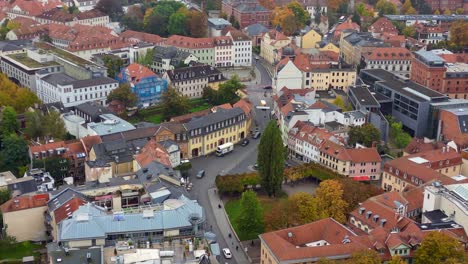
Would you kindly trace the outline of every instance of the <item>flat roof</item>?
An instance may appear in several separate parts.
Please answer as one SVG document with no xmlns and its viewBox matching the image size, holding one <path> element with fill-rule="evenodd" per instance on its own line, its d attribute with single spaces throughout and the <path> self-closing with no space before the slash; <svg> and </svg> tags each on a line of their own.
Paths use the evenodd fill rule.
<svg viewBox="0 0 468 264">
<path fill-rule="evenodd" d="M 230 25 L 232 24 L 228 21 L 222 18 L 208 18 L 208 22 L 216 26 L 226 25 Z"/>
<path fill-rule="evenodd" d="M 360 86 L 356 86 L 354 87 L 349 87 L 349 89 L 361 105 L 374 105 L 378 106 L 379 104 L 375 97 L 374 97 L 367 87 Z"/>
<path fill-rule="evenodd" d="M 397 76 L 388 71 L 381 69 L 368 69 L 360 71 L 372 76 L 380 80 L 379 83 L 403 95 L 411 98 L 418 101 L 430 101 L 433 99 L 449 98 L 448 97 L 436 91 L 430 89 L 424 86 L 418 84 L 411 81 L 403 81 Z"/>
<path fill-rule="evenodd" d="M 427 51 L 419 50 L 421 51 L 416 51 L 415 54 L 419 56 L 425 60 L 427 62 L 441 64 L 445 63 L 445 60 L 440 57 L 436 54 L 431 51 Z"/>
<path fill-rule="evenodd" d="M 18 54 L 14 54 L 4 55 L 7 57 L 29 68 L 35 69 L 47 67 L 52 66 L 59 65 L 61 65 L 54 61 L 44 62 L 42 63 L 32 59 L 28 57 L 27 53 L 16 53 Z"/>
<path fill-rule="evenodd" d="M 95 131 L 97 135 L 101 135 L 99 136 L 110 134 L 127 131 L 136 129 L 135 128 L 131 123 L 130 123 L 112 114 L 104 114 L 99 116 L 105 121 L 98 123 L 93 122 L 88 124 L 88 127 Z"/>
<path fill-rule="evenodd" d="M 383 15 L 386 17 L 391 20 L 401 21 L 412 20 L 436 20 L 445 21 L 464 20 L 468 20 L 468 15 L 458 15 L 452 14 L 454 15 Z"/>
</svg>

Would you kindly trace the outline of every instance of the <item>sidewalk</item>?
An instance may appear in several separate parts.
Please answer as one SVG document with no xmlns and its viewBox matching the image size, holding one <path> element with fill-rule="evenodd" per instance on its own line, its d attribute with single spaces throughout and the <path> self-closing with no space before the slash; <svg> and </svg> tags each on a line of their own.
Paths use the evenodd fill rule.
<svg viewBox="0 0 468 264">
<path fill-rule="evenodd" d="M 227 243 L 234 258 L 238 264 L 244 264 L 251 262 L 248 260 L 243 247 L 236 235 L 230 224 L 229 220 L 225 211 L 223 202 L 220 199 L 218 195 L 215 191 L 217 192 L 215 188 L 208 189 L 208 195 L 215 219 L 221 233 L 217 235 L 222 235 Z M 220 203 L 224 207 L 222 208 L 217 208 Z M 239 246 L 239 250 L 236 252 L 236 246 Z M 232 234 L 232 238 L 229 238 L 229 234 Z"/>
</svg>

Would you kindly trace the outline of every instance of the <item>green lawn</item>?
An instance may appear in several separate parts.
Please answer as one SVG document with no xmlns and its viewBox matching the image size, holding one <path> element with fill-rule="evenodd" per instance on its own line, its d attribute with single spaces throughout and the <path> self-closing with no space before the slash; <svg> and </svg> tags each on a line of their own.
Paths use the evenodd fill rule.
<svg viewBox="0 0 468 264">
<path fill-rule="evenodd" d="M 202 111 L 210 108 L 212 106 L 207 103 L 203 103 L 205 104 L 198 105 L 194 107 L 189 110 L 191 114 L 192 113 Z"/>
<path fill-rule="evenodd" d="M 33 244 L 29 242 L 25 242 L 13 244 L 10 244 L 4 241 L 0 241 L 0 260 L 11 259 L 22 259 L 22 257 L 34 255 L 34 256 L 38 256 L 38 254 L 34 251 L 42 247 L 39 245 Z"/>
<path fill-rule="evenodd" d="M 145 117 L 145 121 L 150 122 L 157 124 L 161 123 L 162 121 L 162 114 L 156 114 L 158 115 L 154 115 Z"/>
<path fill-rule="evenodd" d="M 238 224 L 237 226 L 236 220 L 239 216 L 240 210 L 240 199 L 232 200 L 228 201 L 225 205 L 225 209 L 227 213 L 231 223 L 233 226 L 238 236 L 241 241 L 249 240 L 258 238 L 259 233 L 249 233 L 239 229 Z M 259 200 L 261 204 L 263 210 L 263 214 L 269 213 L 272 209 L 273 205 L 282 199 L 288 199 L 286 198 L 272 198 L 261 196 L 259 196 Z"/>
</svg>

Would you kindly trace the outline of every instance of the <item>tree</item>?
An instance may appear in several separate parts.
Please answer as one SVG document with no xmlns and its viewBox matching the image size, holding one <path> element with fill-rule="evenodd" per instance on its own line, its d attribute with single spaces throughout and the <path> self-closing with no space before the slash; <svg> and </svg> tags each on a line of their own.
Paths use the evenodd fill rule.
<svg viewBox="0 0 468 264">
<path fill-rule="evenodd" d="M 190 109 L 190 102 L 187 96 L 183 95 L 173 88 L 169 87 L 166 92 L 162 93 L 161 103 L 162 109 L 163 119 L 169 119 L 172 117 L 182 115 L 188 113 Z"/>
<path fill-rule="evenodd" d="M 403 130 L 401 122 L 397 122 L 393 119 L 389 119 L 390 127 L 390 135 L 391 141 L 395 144 L 397 148 L 404 148 L 408 145 L 411 140 L 412 139 L 410 135 Z"/>
<path fill-rule="evenodd" d="M 35 104 L 41 102 L 36 95 L 28 89 L 20 87 L 16 84 L 11 81 L 5 74 L 0 74 L 0 106 L 7 106 L 5 105 L 11 106 L 15 109 L 17 113 L 24 113 L 24 111 Z"/>
<path fill-rule="evenodd" d="M 335 264 L 338 263 L 334 260 L 329 259 L 325 258 L 322 258 L 318 260 L 317 264 Z"/>
<path fill-rule="evenodd" d="M 207 33 L 207 17 L 205 13 L 199 12 L 194 10 L 189 13 L 187 20 L 187 31 L 191 37 L 197 38 L 206 37 Z"/>
<path fill-rule="evenodd" d="M 1 157 L 2 163 L 1 165 L 2 171 L 7 170 L 11 170 L 14 174 L 18 175 L 19 167 L 26 165 L 29 161 L 28 148 L 26 141 L 22 138 L 13 133 L 9 135 L 4 136 L 3 141 L 3 149 L 1 153 Z"/>
<path fill-rule="evenodd" d="M 302 25 L 303 27 L 309 21 L 310 17 L 310 16 L 307 11 L 303 8 L 301 4 L 300 4 L 295 0 L 287 4 L 287 8 L 292 12 L 294 16 L 297 20 L 298 24 Z"/>
<path fill-rule="evenodd" d="M 436 15 L 440 15 L 440 13 L 439 9 L 438 9 L 434 11 L 435 16 Z"/>
<path fill-rule="evenodd" d="M 67 130 L 66 130 L 64 121 L 60 118 L 60 113 L 56 111 L 50 111 L 46 116 L 45 114 L 43 125 L 43 130 L 45 130 L 47 136 L 57 139 L 64 139 L 67 133 Z"/>
<path fill-rule="evenodd" d="M 187 20 L 187 16 L 184 14 L 180 12 L 176 12 L 169 17 L 168 29 L 168 33 L 172 35 L 187 35 L 187 33 L 185 29 L 186 27 Z"/>
<path fill-rule="evenodd" d="M 239 217 L 237 218 L 237 222 L 240 230 L 247 233 L 254 233 L 258 234 L 262 233 L 264 228 L 263 217 L 263 211 L 259 201 L 255 192 L 248 190 L 243 193 L 241 199 L 240 204 L 240 208 Z"/>
<path fill-rule="evenodd" d="M 246 86 L 241 83 L 239 77 L 235 74 L 231 79 L 219 85 L 218 90 L 214 90 L 208 87 L 204 88 L 203 97 L 208 100 L 211 104 L 215 105 L 219 105 L 223 104 L 228 103 L 232 104 L 237 102 L 241 98 L 237 94 L 238 89 L 242 89 Z"/>
<path fill-rule="evenodd" d="M 296 17 L 292 14 L 290 14 L 283 19 L 281 23 L 281 29 L 282 29 L 284 34 L 288 35 L 292 35 L 303 27 L 301 25 L 297 20 Z"/>
<path fill-rule="evenodd" d="M 3 136 L 6 136 L 10 134 L 15 133 L 19 130 L 19 124 L 17 120 L 17 114 L 15 110 L 10 106 L 6 106 L 3 110 L 2 112 L 1 127 L 1 131 Z"/>
<path fill-rule="evenodd" d="M 386 263 L 389 264 L 406 264 L 406 262 L 402 260 L 400 256 L 398 255 L 394 255 L 396 256 L 393 256 L 391 260 L 388 262 Z"/>
<path fill-rule="evenodd" d="M 318 207 L 318 211 L 325 217 L 332 217 L 337 221 L 342 223 L 346 222 L 346 209 L 348 205 L 343 199 L 343 188 L 340 182 L 336 180 L 326 180 L 321 182 L 319 186 L 316 191 L 316 196 Z"/>
<path fill-rule="evenodd" d="M 377 252 L 373 250 L 369 249 L 368 250 L 364 250 L 356 252 L 352 254 L 352 258 L 349 261 L 350 264 L 381 264 L 382 262 Z"/>
<path fill-rule="evenodd" d="M 279 25 L 285 34 L 289 35 L 293 34 L 306 25 L 309 21 L 309 15 L 297 1 L 294 1 L 282 7 L 276 7 L 272 12 L 271 23 L 274 27 Z"/>
<path fill-rule="evenodd" d="M 379 195 L 383 193 L 382 189 L 376 186 L 371 184 L 367 184 L 353 180 L 349 178 L 340 178 L 339 181 L 343 189 L 343 194 L 342 198 L 348 205 L 345 211 L 346 215 L 353 210 L 359 206 L 359 203 L 363 202 L 368 199 L 375 196 Z"/>
<path fill-rule="evenodd" d="M 131 6 L 123 17 L 122 19 L 122 23 L 126 28 L 137 31 L 142 31 L 143 29 L 143 23 L 144 15 L 142 11 L 142 8 L 138 6 Z"/>
<path fill-rule="evenodd" d="M 108 15 L 111 19 L 112 20 L 120 20 L 123 14 L 122 3 L 122 1 L 118 0 L 101 0 L 96 4 L 95 9 L 96 9 Z"/>
<path fill-rule="evenodd" d="M 444 11 L 444 15 L 451 15 L 452 14 L 450 10 L 451 9 L 447 9 Z"/>
<path fill-rule="evenodd" d="M 269 232 L 272 231 L 283 229 L 293 226 L 293 223 L 297 221 L 294 218 L 296 212 L 293 212 L 291 205 L 290 200 L 286 200 L 282 199 L 277 203 L 274 204 L 271 210 L 264 215 L 265 231 Z"/>
<path fill-rule="evenodd" d="M 416 15 L 417 14 L 417 10 L 413 7 L 411 7 L 411 9 L 410 7 L 406 13 L 406 15 Z"/>
<path fill-rule="evenodd" d="M 338 97 L 334 99 L 332 103 L 337 106 L 341 108 L 341 109 L 345 111 L 349 111 L 352 110 L 352 106 L 350 105 L 345 105 L 344 101 L 343 101 L 342 97 Z"/>
<path fill-rule="evenodd" d="M 443 233 L 435 231 L 428 234 L 423 240 L 420 247 L 415 251 L 414 260 L 415 264 L 434 264 L 447 263 L 447 260 L 454 261 L 460 261 L 460 263 L 465 263 L 465 256 L 463 247 L 456 239 L 449 236 Z"/>
<path fill-rule="evenodd" d="M 419 14 L 431 14 L 432 10 L 432 8 L 427 4 L 426 0 L 411 0 L 412 4 L 412 6 L 416 8 Z"/>
<path fill-rule="evenodd" d="M 393 15 L 397 13 L 397 9 L 396 5 L 391 2 L 384 0 L 379 0 L 376 5 L 376 9 L 378 10 L 380 15 Z"/>
<path fill-rule="evenodd" d="M 122 102 L 125 106 L 126 107 L 131 107 L 136 105 L 137 101 L 138 100 L 136 95 L 132 92 L 129 84 L 128 83 L 124 83 L 119 85 L 119 87 L 111 91 L 107 97 L 107 102 L 111 102 L 113 100 L 118 100 Z"/>
<path fill-rule="evenodd" d="M 117 75 L 120 71 L 124 64 L 124 62 L 120 57 L 107 54 L 104 54 L 102 58 L 104 65 L 107 69 L 107 73 L 108 77 L 112 78 L 116 78 Z"/>
<path fill-rule="evenodd" d="M 37 111 L 30 111 L 25 114 L 26 122 L 26 127 L 25 131 L 29 138 L 34 139 L 45 136 L 45 133 L 43 129 L 44 119 L 44 117 L 41 112 Z"/>
<path fill-rule="evenodd" d="M 137 63 L 138 63 L 146 67 L 150 68 L 153 63 L 154 55 L 154 49 L 148 49 L 144 55 L 142 57 L 138 58 Z"/>
<path fill-rule="evenodd" d="M 164 37 L 168 35 L 167 31 L 167 27 L 168 19 L 162 15 L 158 13 L 153 13 L 147 18 L 145 15 L 144 26 L 144 31 L 150 33 L 160 35 Z"/>
<path fill-rule="evenodd" d="M 361 18 L 357 11 L 356 10 L 353 14 L 352 18 L 352 22 L 357 23 L 355 24 L 361 25 Z"/>
<path fill-rule="evenodd" d="M 6 26 L 8 30 L 9 31 L 20 28 L 21 27 L 21 23 L 15 20 L 10 20 L 7 22 L 7 26 Z"/>
<path fill-rule="evenodd" d="M 464 47 L 468 46 L 468 21 L 459 20 L 452 23 L 452 24 L 450 28 L 450 41 L 456 45 L 460 47 Z"/>
<path fill-rule="evenodd" d="M 298 192 L 289 197 L 290 206 L 291 210 L 295 216 L 293 224 L 297 225 L 301 225 L 315 221 L 323 218 L 318 210 L 318 206 L 317 201 L 313 196 L 307 193 L 303 192 Z"/>
<path fill-rule="evenodd" d="M 374 141 L 375 142 L 380 142 L 381 134 L 380 136 L 380 131 L 370 123 L 367 123 L 361 126 L 355 126 L 351 127 L 349 132 L 348 133 L 349 137 L 348 142 L 349 145 L 353 146 L 357 143 L 361 144 L 367 147 L 371 147 Z"/>
<path fill-rule="evenodd" d="M 276 4 L 274 0 L 259 0 L 259 4 L 265 8 L 269 10 L 273 10 L 276 6 Z"/>
<path fill-rule="evenodd" d="M 415 37 L 417 33 L 415 27 L 413 26 L 407 26 L 402 30 L 402 34 L 406 37 L 413 37 L 413 38 Z"/>
<path fill-rule="evenodd" d="M 405 0 L 405 1 L 402 6 L 400 11 L 401 11 L 402 14 L 407 14 L 407 12 L 411 9 L 409 8 L 413 8 L 411 0 Z"/>
<path fill-rule="evenodd" d="M 464 14 L 464 8 L 457 8 L 455 12 L 457 15 L 461 15 Z"/>
<path fill-rule="evenodd" d="M 262 186 L 267 192 L 269 196 L 275 196 L 279 194 L 283 180 L 284 175 L 285 151 L 281 137 L 281 133 L 275 121 L 271 120 L 268 124 L 261 138 L 258 150 L 258 156 L 257 160 L 259 167 L 259 173 L 261 178 Z"/>
</svg>

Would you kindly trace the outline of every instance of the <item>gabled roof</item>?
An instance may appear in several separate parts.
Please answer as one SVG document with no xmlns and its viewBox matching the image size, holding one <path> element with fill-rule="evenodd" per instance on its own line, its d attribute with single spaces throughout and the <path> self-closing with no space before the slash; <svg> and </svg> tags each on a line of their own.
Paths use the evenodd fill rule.
<svg viewBox="0 0 468 264">
<path fill-rule="evenodd" d="M 397 29 L 389 19 L 385 17 L 381 17 L 369 27 L 369 32 L 378 33 L 382 34 L 385 33 L 390 33 L 396 35 L 398 35 L 398 31 Z"/>
<path fill-rule="evenodd" d="M 244 30 L 248 35 L 252 37 L 252 36 L 256 36 L 261 35 L 266 32 L 268 32 L 269 29 L 263 25 L 258 23 L 254 24 L 247 26 Z"/>
<path fill-rule="evenodd" d="M 130 30 L 126 30 L 120 34 L 120 37 L 135 42 L 146 42 L 154 44 L 158 44 L 163 43 L 164 39 L 158 35 L 142 32 Z"/>
<path fill-rule="evenodd" d="M 49 199 L 49 195 L 50 194 L 46 193 L 44 194 L 28 195 L 16 197 L 5 202 L 4 204 L 0 205 L 0 209 L 3 214 L 10 212 L 14 212 L 17 211 L 46 206 Z"/>
<path fill-rule="evenodd" d="M 148 68 L 140 64 L 136 63 L 131 64 L 125 68 L 125 72 L 128 77 L 128 81 L 135 84 L 139 83 L 141 80 L 145 78 L 157 76 L 157 75 Z"/>
<path fill-rule="evenodd" d="M 442 149 L 445 145 L 445 144 L 439 141 L 427 142 L 423 139 L 421 138 L 413 138 L 411 141 L 404 150 L 405 153 L 411 154 L 429 151 L 430 150 Z"/>
<path fill-rule="evenodd" d="M 194 38 L 183 36 L 177 35 L 173 35 L 166 39 L 165 44 L 165 45 L 169 46 L 173 46 L 181 48 L 194 49 L 199 49 L 214 48 L 215 44 L 213 38 Z"/>
<path fill-rule="evenodd" d="M 139 154 L 135 155 L 135 159 L 141 167 L 147 166 L 151 162 L 155 161 L 159 162 L 168 167 L 172 167 L 169 157 L 169 154 L 164 147 L 153 139 L 151 139 L 141 150 Z"/>
<path fill-rule="evenodd" d="M 367 61 L 380 60 L 378 61 L 389 60 L 393 61 L 400 60 L 411 60 L 412 56 L 410 51 L 405 48 L 397 47 L 377 47 L 366 53 L 361 54 Z"/>
</svg>

